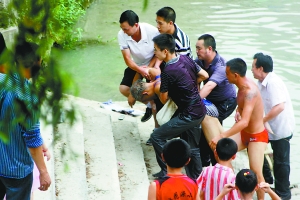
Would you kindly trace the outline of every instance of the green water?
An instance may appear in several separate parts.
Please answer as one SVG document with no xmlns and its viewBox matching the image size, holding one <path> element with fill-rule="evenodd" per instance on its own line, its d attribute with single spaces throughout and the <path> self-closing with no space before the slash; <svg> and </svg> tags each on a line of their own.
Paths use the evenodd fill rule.
<svg viewBox="0 0 300 200">
<path fill-rule="evenodd" d="M 101 39 L 106 44 L 92 44 L 85 47 L 69 51 L 64 51 L 59 60 L 64 70 L 70 73 L 80 89 L 80 97 L 101 101 L 105 101 L 109 99 L 118 100 L 125 100 L 123 96 L 118 92 L 118 87 L 121 80 L 125 66 L 116 38 L 117 32 L 120 30 L 118 20 L 121 12 L 127 9 L 131 9 L 137 12 L 141 22 L 147 22 L 155 26 L 155 12 L 160 8 L 164 6 L 170 6 L 174 8 L 177 13 L 176 23 L 189 35 L 194 56 L 195 56 L 195 43 L 198 37 L 204 33 L 209 33 L 215 36 L 217 44 L 217 51 L 228 60 L 234 57 L 242 57 L 251 67 L 252 57 L 255 53 L 260 51 L 270 54 L 274 60 L 276 72 L 291 83 L 292 98 L 298 102 L 295 106 L 299 110 L 299 106 L 298 98 L 293 97 L 300 88 L 294 84 L 299 82 L 299 74 L 295 67 L 299 66 L 300 45 L 299 40 L 300 38 L 298 21 L 300 18 L 299 12 L 300 8 L 300 3 L 295 0 L 287 2 L 281 1 L 271 1 L 257 0 L 252 2 L 235 0 L 231 1 L 181 1 L 177 0 L 169 1 L 164 1 L 150 0 L 148 8 L 144 13 L 142 10 L 142 1 L 126 1 L 98 1 L 90 7 L 85 18 L 78 24 L 84 29 L 83 38 L 97 40 L 101 35 Z M 105 42 L 109 40 L 114 40 L 110 42 Z"/>
<path fill-rule="evenodd" d="M 80 91 L 79 96 L 85 98 L 93 100 L 101 101 L 105 101 L 109 99 L 118 100 L 124 100 L 124 98 L 119 94 L 118 89 L 120 81 L 123 76 L 123 71 L 125 67 L 122 60 L 122 56 L 119 51 L 117 43 L 106 45 L 92 44 L 88 46 L 79 48 L 78 49 L 65 51 L 60 55 L 59 62 L 62 66 L 62 70 L 66 71 L 72 76 L 70 76 L 76 84 Z"/>
</svg>

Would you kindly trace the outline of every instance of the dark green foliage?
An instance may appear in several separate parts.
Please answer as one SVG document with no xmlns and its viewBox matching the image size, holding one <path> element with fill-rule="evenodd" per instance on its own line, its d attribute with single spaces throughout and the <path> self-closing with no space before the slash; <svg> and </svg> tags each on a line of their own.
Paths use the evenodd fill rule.
<svg viewBox="0 0 300 200">
<path fill-rule="evenodd" d="M 0 122 L 1 129 L 0 138 L 5 141 L 9 140 L 6 130 L 6 124 L 10 123 L 19 123 L 26 127 L 25 116 L 31 117 L 33 112 L 40 113 L 40 116 L 43 121 L 54 126 L 58 123 L 62 112 L 65 113 L 65 121 L 71 124 L 74 122 L 76 115 L 76 110 L 74 106 L 70 101 L 66 103 L 66 95 L 63 95 L 67 90 L 69 94 L 77 95 L 77 88 L 70 78 L 56 62 L 51 53 L 51 49 L 54 42 L 60 42 L 62 46 L 73 45 L 65 41 L 77 42 L 74 38 L 73 25 L 84 12 L 82 6 L 74 0 L 51 0 L 47 1 L 37 0 L 11 0 L 9 7 L 12 13 L 17 13 L 14 21 L 18 28 L 18 32 L 13 47 L 10 52 L 6 51 L 4 56 L 1 56 L 6 64 L 6 74 L 20 73 L 18 68 L 15 63 L 15 45 L 22 44 L 26 41 L 35 43 L 39 45 L 35 55 L 42 58 L 44 64 L 37 77 L 32 79 L 32 85 L 29 92 L 38 98 L 38 102 L 16 102 L 16 107 L 20 116 L 15 118 L 13 122 L 8 119 Z M 24 89 L 24 85 L 14 85 L 9 89 L 13 90 L 18 86 Z M 4 87 L 5 83 L 1 83 L 0 87 Z M 60 138 L 58 135 L 54 138 Z"/>
<path fill-rule="evenodd" d="M 11 26 L 13 26 L 13 15 L 10 13 L 8 8 L 4 7 L 3 3 L 1 1 L 0 3 L 0 28 L 6 29 L 7 28 Z"/>
</svg>

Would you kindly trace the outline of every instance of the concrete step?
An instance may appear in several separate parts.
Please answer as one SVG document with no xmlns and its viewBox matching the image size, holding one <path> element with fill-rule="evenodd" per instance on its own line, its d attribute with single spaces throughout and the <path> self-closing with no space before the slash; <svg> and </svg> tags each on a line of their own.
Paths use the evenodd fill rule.
<svg viewBox="0 0 300 200">
<path fill-rule="evenodd" d="M 120 200 L 121 198 L 116 155 L 115 146 L 112 129 L 111 117 L 109 113 L 102 112 L 103 110 L 98 102 L 90 101 L 82 99 L 77 99 L 76 102 L 79 107 L 78 107 L 82 113 L 84 139 L 85 153 L 86 175 L 88 191 L 88 200 L 107 199 Z"/>
<path fill-rule="evenodd" d="M 57 129 L 55 131 L 61 135 L 61 137 L 56 139 L 54 147 L 54 151 L 55 163 L 55 182 L 56 186 L 55 193 L 55 199 L 59 200 L 78 199 L 87 199 L 86 165 L 85 166 L 84 146 L 83 125 L 82 120 L 80 115 L 77 115 L 78 119 L 72 127 L 67 123 L 62 123 L 57 125 Z"/>
<path fill-rule="evenodd" d="M 91 158 L 91 163 L 95 166 L 95 170 L 103 176 L 107 172 L 112 172 L 106 175 L 106 177 L 94 179 L 99 181 L 93 185 L 98 184 L 98 188 L 112 187 L 105 190 L 102 195 L 107 195 L 99 197 L 99 196 L 99 192 L 93 195 L 89 195 L 89 199 L 93 199 L 97 196 L 101 199 L 113 199 L 132 200 L 147 199 L 147 194 L 149 183 L 144 158 L 139 131 L 137 125 L 137 120 L 141 120 L 137 117 L 125 116 L 124 120 L 119 120 L 120 113 L 100 108 L 100 102 L 91 101 L 83 99 L 75 98 L 83 113 L 83 117 L 86 153 L 87 156 L 87 148 L 94 145 L 98 150 L 88 151 L 88 154 Z M 104 152 L 99 156 L 102 156 L 101 162 L 103 166 L 95 165 L 95 156 L 93 160 L 90 152 Z M 111 121 L 107 121 L 105 116 L 110 116 Z M 88 177 L 88 186 L 92 184 Z M 88 118 L 84 117 L 85 113 L 88 114 Z M 102 149 L 98 149 L 100 145 L 102 145 Z M 86 126 L 87 122 L 90 125 Z"/>
<path fill-rule="evenodd" d="M 119 177 L 121 190 L 122 200 L 132 200 L 147 199 L 147 195 L 149 184 L 146 167 L 145 165 L 143 151 L 141 145 L 141 141 L 136 121 L 136 118 L 129 116 L 125 116 L 124 120 L 120 120 L 116 117 L 112 117 L 113 121 L 113 130 L 115 143 L 116 153 L 118 163 Z"/>
</svg>

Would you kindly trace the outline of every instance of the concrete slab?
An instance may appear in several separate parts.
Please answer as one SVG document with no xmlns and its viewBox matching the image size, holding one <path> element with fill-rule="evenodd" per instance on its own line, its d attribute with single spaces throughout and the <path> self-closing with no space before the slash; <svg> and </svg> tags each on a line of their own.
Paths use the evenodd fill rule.
<svg viewBox="0 0 300 200">
<path fill-rule="evenodd" d="M 62 137 L 57 139 L 54 146 L 55 152 L 55 175 L 56 189 L 55 194 L 57 200 L 80 199 L 87 199 L 86 169 L 85 167 L 84 152 L 83 124 L 79 116 L 78 115 L 79 120 L 71 127 L 66 123 L 62 123 L 58 125 L 55 131 L 59 132 Z M 65 157 L 61 157 L 62 154 Z M 64 148 L 67 146 L 69 148 Z"/>
<path fill-rule="evenodd" d="M 102 113 L 99 104 L 95 102 L 90 102 L 86 100 L 78 99 L 77 98 L 76 102 L 79 106 L 80 111 L 82 112 L 85 152 L 86 174 L 87 183 L 88 189 L 88 200 L 107 199 L 120 200 L 121 198 L 116 155 L 115 146 L 113 135 L 110 114 Z"/>
<path fill-rule="evenodd" d="M 148 188 L 149 184 L 146 167 L 144 161 L 144 157 L 143 152 L 141 146 L 141 142 L 139 133 L 136 121 L 131 121 L 129 115 L 126 119 L 117 121 L 113 120 L 113 130 L 115 142 L 116 154 L 118 163 L 119 175 L 121 190 L 122 200 L 147 199 Z"/>
</svg>

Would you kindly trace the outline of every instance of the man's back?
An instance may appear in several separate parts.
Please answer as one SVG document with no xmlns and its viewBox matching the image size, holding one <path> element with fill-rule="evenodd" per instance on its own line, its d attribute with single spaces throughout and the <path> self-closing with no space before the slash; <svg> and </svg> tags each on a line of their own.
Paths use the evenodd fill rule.
<svg viewBox="0 0 300 200">
<path fill-rule="evenodd" d="M 243 116 L 243 112 L 248 112 L 246 113 L 250 115 L 250 119 L 248 125 L 244 130 L 245 132 L 250 133 L 256 133 L 260 132 L 264 130 L 264 126 L 263 121 L 264 110 L 262 98 L 259 90 L 257 86 L 254 82 L 254 81 L 246 77 L 245 76 L 245 80 L 243 83 L 243 87 L 242 85 L 238 86 L 239 88 L 238 92 L 237 97 L 238 110 L 241 115 L 242 118 Z M 244 104 L 246 103 L 247 105 Z"/>
<path fill-rule="evenodd" d="M 186 56 L 181 55 L 177 57 L 173 60 L 167 63 L 167 65 L 161 75 L 161 81 L 162 79 L 161 88 L 161 92 L 165 92 L 168 91 L 168 94 L 176 104 L 178 107 L 179 111 L 183 113 L 188 115 L 192 114 L 192 116 L 197 118 L 205 115 L 205 107 L 199 96 L 196 77 L 201 68 L 194 63 L 191 59 Z M 190 62 L 187 61 L 190 60 Z"/>
<path fill-rule="evenodd" d="M 28 92 L 29 88 L 29 82 L 24 80 L 22 84 L 20 77 L 16 74 L 9 76 L 5 74 L 0 74 L 1 89 L 0 90 L 0 120 L 3 122 L 9 122 L 6 126 L 2 126 L 0 130 L 7 134 L 8 134 L 9 140 L 7 144 L 0 140 L 1 159 L 0 172 L 0 176 L 12 178 L 23 178 L 33 171 L 33 162 L 26 145 L 32 146 L 33 145 L 41 145 L 43 141 L 39 134 L 39 122 L 37 113 L 30 112 L 34 103 L 36 103 L 37 99 L 32 97 Z M 23 126 L 13 121 L 13 120 L 25 115 L 27 112 L 26 119 L 27 124 Z M 25 113 L 19 113 L 21 108 Z M 27 127 L 31 131 L 26 131 Z M 21 84 L 23 88 L 20 87 Z"/>
</svg>

